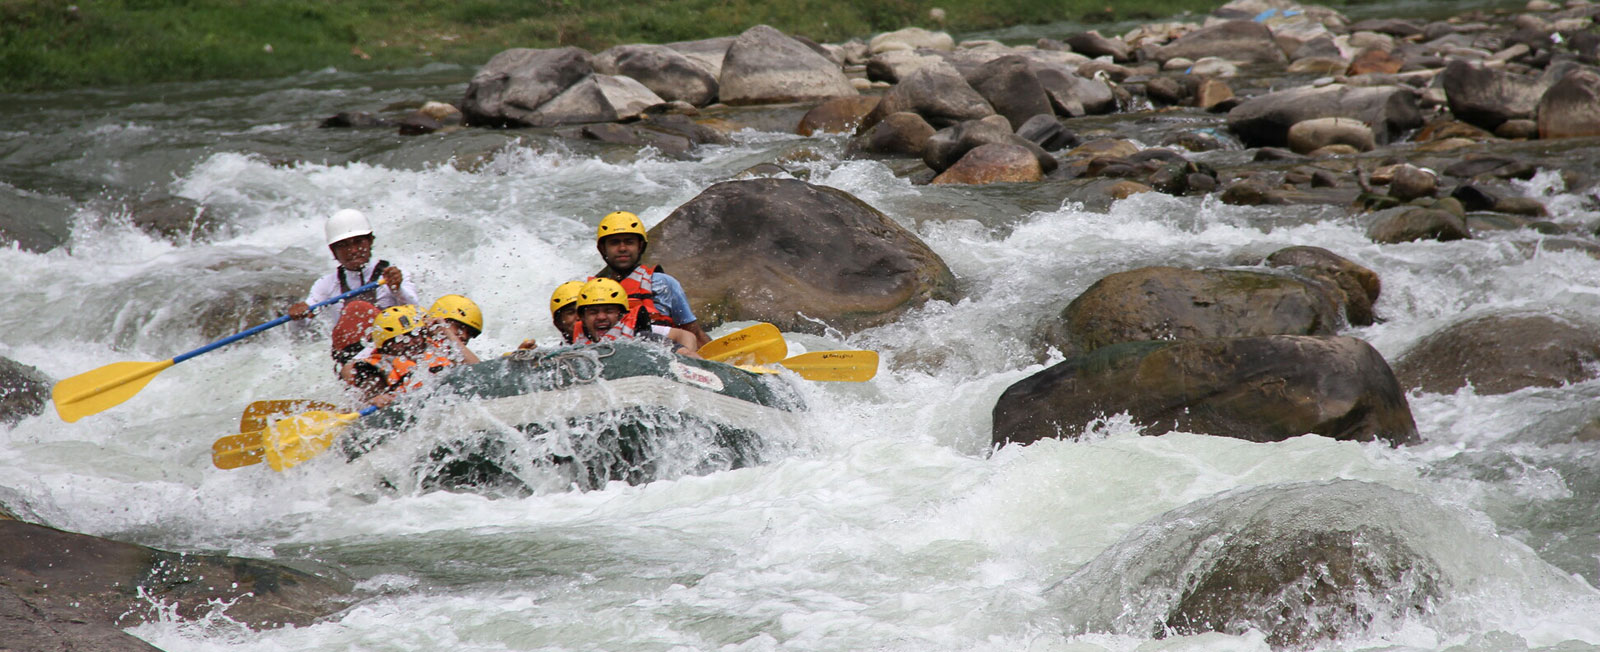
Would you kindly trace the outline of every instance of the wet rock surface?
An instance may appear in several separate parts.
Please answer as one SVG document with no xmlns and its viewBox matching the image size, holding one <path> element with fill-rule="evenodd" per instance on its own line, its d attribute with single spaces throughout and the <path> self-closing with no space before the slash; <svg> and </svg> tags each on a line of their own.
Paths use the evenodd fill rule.
<svg viewBox="0 0 1600 652">
<path fill-rule="evenodd" d="M 658 264 L 681 281 L 706 329 L 728 320 L 766 320 L 785 331 L 815 332 L 825 325 L 848 332 L 892 321 L 909 308 L 931 299 L 953 299 L 954 277 L 941 259 L 914 235 L 873 208 L 845 192 L 792 179 L 755 179 L 717 183 L 680 207 L 651 230 L 648 261 Z"/>
<path fill-rule="evenodd" d="M 181 619 L 202 618 L 225 603 L 227 617 L 253 628 L 306 625 L 346 607 L 351 586 L 346 580 L 325 578 L 262 561 L 224 556 L 174 553 L 13 520 L 0 520 L 0 634 L 8 634 L 3 643 L 13 649 L 87 649 L 154 650 L 119 631 L 154 617 L 159 602 Z M 70 640 L 74 647 L 54 647 Z"/>
<path fill-rule="evenodd" d="M 1590 379 L 1600 364 L 1600 337 L 1594 324 L 1537 314 L 1492 314 L 1470 318 L 1443 328 L 1426 338 L 1404 354 L 1395 365 L 1395 371 L 1403 386 L 1431 393 L 1452 393 L 1469 384 L 1480 394 L 1502 394 L 1530 387 L 1554 387 Z"/>
<path fill-rule="evenodd" d="M 993 441 L 996 445 L 1032 443 L 1042 438 L 1075 438 L 1094 421 L 1125 412 L 1151 436 L 1176 430 L 1261 442 L 1278 441 L 1310 433 L 1343 440 L 1382 441 L 1395 445 L 1419 443 L 1420 439 L 1404 393 L 1385 359 L 1365 341 L 1347 337 L 1280 336 L 1129 342 L 1107 346 L 1068 359 L 1010 386 L 1001 396 L 993 411 Z"/>
</svg>

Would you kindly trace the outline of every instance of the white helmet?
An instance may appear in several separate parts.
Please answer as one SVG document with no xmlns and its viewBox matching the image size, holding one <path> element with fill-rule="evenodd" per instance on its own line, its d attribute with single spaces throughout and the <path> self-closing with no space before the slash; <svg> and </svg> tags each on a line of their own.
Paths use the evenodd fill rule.
<svg viewBox="0 0 1600 652">
<path fill-rule="evenodd" d="M 331 216 L 326 223 L 327 244 L 331 245 L 342 240 L 363 235 L 372 235 L 372 230 L 370 224 L 362 212 L 354 209 L 342 209 Z"/>
</svg>

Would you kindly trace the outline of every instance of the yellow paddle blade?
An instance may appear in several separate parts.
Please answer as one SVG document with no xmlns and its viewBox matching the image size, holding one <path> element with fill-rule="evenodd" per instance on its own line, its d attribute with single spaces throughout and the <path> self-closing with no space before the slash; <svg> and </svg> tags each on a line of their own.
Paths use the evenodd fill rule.
<svg viewBox="0 0 1600 652">
<path fill-rule="evenodd" d="M 64 421 L 73 422 L 83 417 L 103 411 L 124 402 L 136 394 L 161 371 L 176 364 L 173 359 L 160 362 L 123 362 L 110 364 L 57 382 L 52 389 L 52 397 L 59 415 Z"/>
<path fill-rule="evenodd" d="M 876 375 L 879 362 L 878 352 L 867 350 L 845 350 L 841 351 L 819 351 L 784 359 L 776 364 L 795 372 L 807 380 L 859 382 L 870 380 Z"/>
<path fill-rule="evenodd" d="M 273 421 L 302 412 L 313 410 L 332 411 L 338 409 L 334 404 L 307 399 L 295 399 L 291 400 L 268 400 L 252 402 L 241 414 L 239 432 L 244 433 L 268 428 Z"/>
<path fill-rule="evenodd" d="M 336 413 L 325 411 L 313 411 L 279 421 L 265 432 L 265 458 L 274 471 L 283 471 L 311 459 L 331 446 L 333 440 L 342 430 L 361 415 L 357 413 Z"/>
<path fill-rule="evenodd" d="M 765 364 L 783 359 L 787 354 L 787 345 L 778 329 L 769 323 L 759 323 L 711 341 L 699 348 L 698 353 L 705 359 L 731 363 L 754 364 Z"/>
<path fill-rule="evenodd" d="M 213 445 L 212 461 L 215 467 L 221 469 L 232 469 L 262 463 L 265 455 L 264 429 L 219 438 Z"/>
</svg>

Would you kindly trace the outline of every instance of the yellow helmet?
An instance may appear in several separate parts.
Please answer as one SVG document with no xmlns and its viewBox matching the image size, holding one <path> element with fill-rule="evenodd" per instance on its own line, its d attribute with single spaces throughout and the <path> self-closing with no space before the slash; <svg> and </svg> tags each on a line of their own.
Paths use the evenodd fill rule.
<svg viewBox="0 0 1600 652">
<path fill-rule="evenodd" d="M 443 295 L 433 303 L 428 312 L 428 316 L 456 320 L 472 328 L 480 334 L 483 330 L 484 321 L 482 312 L 478 305 L 470 299 L 464 296 L 456 294 Z"/>
<path fill-rule="evenodd" d="M 592 305 L 619 305 L 625 312 L 628 307 L 628 299 L 625 289 L 616 281 L 604 278 L 597 278 L 588 281 L 582 286 L 578 303 L 579 308 Z"/>
<path fill-rule="evenodd" d="M 550 310 L 553 315 L 562 308 L 578 301 L 585 282 L 573 280 L 563 283 L 556 288 L 551 297 Z"/>
<path fill-rule="evenodd" d="M 615 211 L 603 217 L 597 228 L 597 241 L 602 240 L 609 235 L 628 234 L 638 234 L 644 242 L 648 242 L 646 231 L 636 214 L 625 211 Z"/>
<path fill-rule="evenodd" d="M 421 327 L 423 322 L 418 307 L 414 305 L 401 305 L 385 309 L 373 320 L 372 337 L 375 346 L 382 346 L 389 341 L 417 330 Z"/>
</svg>

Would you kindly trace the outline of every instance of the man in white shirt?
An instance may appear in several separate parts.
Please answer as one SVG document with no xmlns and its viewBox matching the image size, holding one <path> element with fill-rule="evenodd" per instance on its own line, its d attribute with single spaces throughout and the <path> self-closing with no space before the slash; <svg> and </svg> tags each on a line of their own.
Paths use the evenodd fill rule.
<svg viewBox="0 0 1600 652">
<path fill-rule="evenodd" d="M 400 269 L 382 260 L 373 261 L 371 251 L 374 238 L 370 224 L 361 212 L 353 209 L 342 209 L 329 218 L 325 228 L 329 248 L 339 265 L 334 271 L 318 279 L 313 285 L 306 299 L 289 307 L 288 312 L 290 317 L 298 320 L 310 317 L 309 306 L 332 298 L 371 282 L 381 279 L 382 285 L 370 292 L 348 299 L 367 301 L 380 310 L 400 305 L 418 305 L 420 301 L 414 286 L 405 279 Z"/>
</svg>

